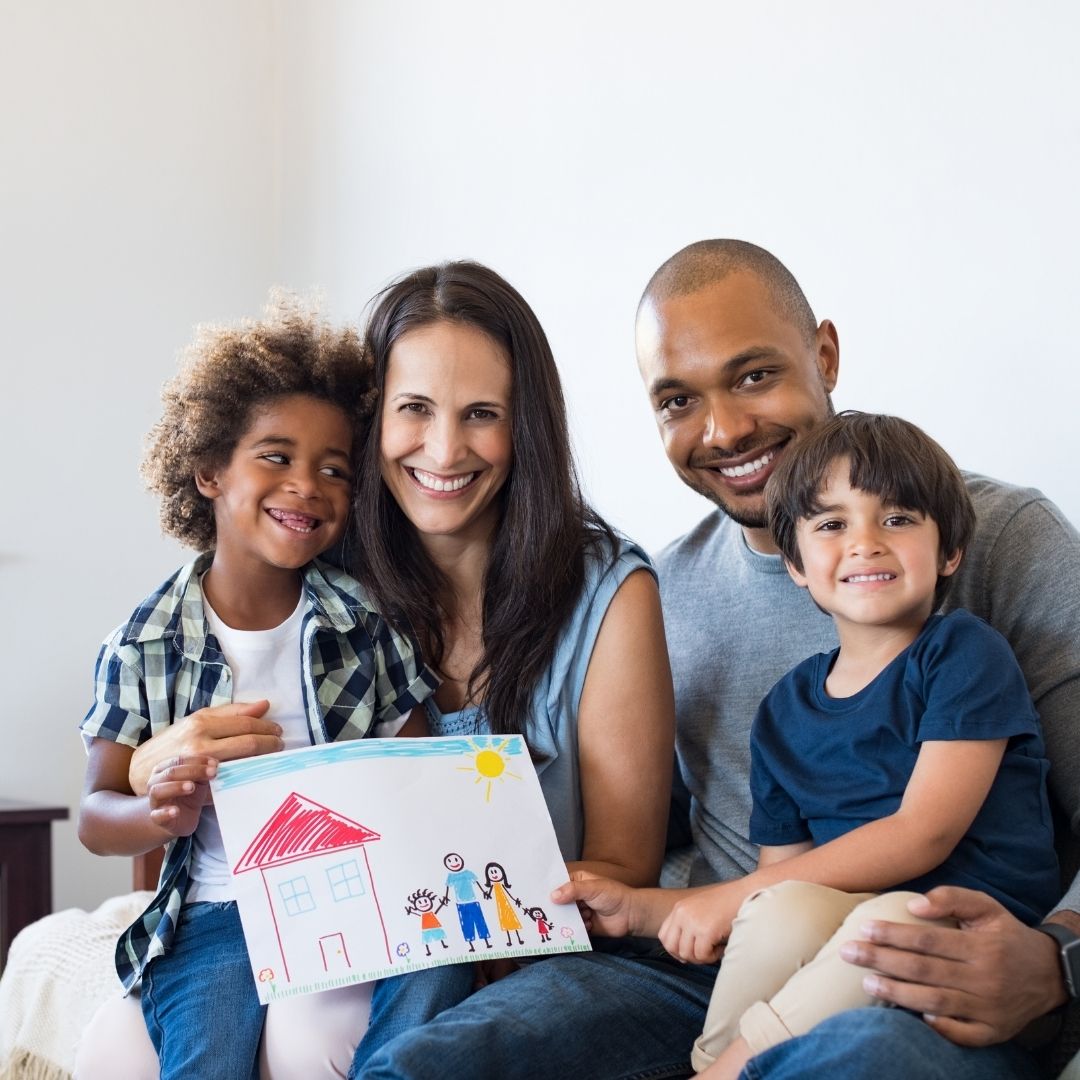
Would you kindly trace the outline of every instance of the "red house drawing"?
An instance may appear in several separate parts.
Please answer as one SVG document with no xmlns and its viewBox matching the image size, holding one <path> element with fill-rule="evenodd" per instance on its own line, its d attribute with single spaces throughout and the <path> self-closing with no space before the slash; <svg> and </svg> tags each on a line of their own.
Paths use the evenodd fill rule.
<svg viewBox="0 0 1080 1080">
<path fill-rule="evenodd" d="M 258 869 L 263 882 L 286 982 L 290 982 L 290 955 L 295 968 L 334 975 L 349 971 L 348 934 L 369 934 L 375 922 L 383 938 L 388 964 L 393 961 L 365 845 L 380 838 L 380 834 L 294 791 L 287 797 L 253 839 L 233 870 L 234 875 Z M 282 926 L 288 925 L 288 935 L 283 935 Z"/>
</svg>

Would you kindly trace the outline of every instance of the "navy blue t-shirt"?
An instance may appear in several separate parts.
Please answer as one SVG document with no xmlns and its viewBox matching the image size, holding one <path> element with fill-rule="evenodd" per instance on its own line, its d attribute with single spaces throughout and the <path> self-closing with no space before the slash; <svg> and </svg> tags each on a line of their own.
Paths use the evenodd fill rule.
<svg viewBox="0 0 1080 1080">
<path fill-rule="evenodd" d="M 1008 739 L 1005 755 L 985 802 L 963 839 L 942 866 L 916 879 L 893 887 L 923 892 L 939 884 L 962 886 L 988 892 L 1028 925 L 1040 921 L 1061 893 L 1046 786 L 1047 763 L 1038 718 L 1020 669 L 1005 638 L 966 610 L 931 617 L 915 641 L 862 690 L 848 698 L 828 698 L 824 684 L 838 651 L 814 655 L 785 675 L 763 700 L 752 727 L 750 838 L 759 845 L 778 846 L 811 840 L 818 846 L 866 823 L 891 815 L 898 809 L 923 741 Z"/>
</svg>

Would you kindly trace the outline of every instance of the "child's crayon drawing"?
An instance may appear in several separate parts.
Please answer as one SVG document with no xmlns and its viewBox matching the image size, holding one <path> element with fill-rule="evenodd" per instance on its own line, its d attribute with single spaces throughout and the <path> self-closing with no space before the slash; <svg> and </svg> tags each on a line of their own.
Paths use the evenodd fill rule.
<svg viewBox="0 0 1080 1080">
<path fill-rule="evenodd" d="M 222 764 L 212 786 L 256 983 L 264 1001 L 471 959 L 588 950 L 588 939 L 575 905 L 551 907 L 549 893 L 568 876 L 529 755 L 520 736 L 369 740 L 325 745 Z M 524 916 L 539 932 L 522 936 Z M 551 937 L 556 917 L 563 937 Z M 462 784 L 462 770 L 476 779 Z"/>
<path fill-rule="evenodd" d="M 421 941 L 424 945 L 427 957 L 431 955 L 431 944 L 437 942 L 445 949 L 449 948 L 442 925 L 438 918 L 438 912 L 448 901 L 444 898 L 437 900 L 433 892 L 426 889 L 419 889 L 409 896 L 405 913 L 421 915 Z"/>
<path fill-rule="evenodd" d="M 525 909 L 525 914 L 529 916 L 534 922 L 537 930 L 540 935 L 541 941 L 550 941 L 553 925 L 549 920 L 543 908 L 539 906 L 536 906 Z"/>
<path fill-rule="evenodd" d="M 520 933 L 521 923 L 510 901 L 519 909 L 523 906 L 519 898 L 510 893 L 511 886 L 503 866 L 497 862 L 489 862 L 485 868 L 486 887 L 484 891 L 485 898 L 494 898 L 496 902 L 497 918 L 500 929 L 507 934 L 507 948 L 512 946 L 511 932 L 515 933 L 518 944 L 525 944 Z"/>
</svg>

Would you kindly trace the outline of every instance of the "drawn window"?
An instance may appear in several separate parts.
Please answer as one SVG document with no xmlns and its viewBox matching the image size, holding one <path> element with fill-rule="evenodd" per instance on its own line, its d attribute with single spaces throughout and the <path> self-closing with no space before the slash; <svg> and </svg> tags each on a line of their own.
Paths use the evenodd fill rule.
<svg viewBox="0 0 1080 1080">
<path fill-rule="evenodd" d="M 327 869 L 326 873 L 333 897 L 337 902 L 365 895 L 365 890 L 359 865 L 356 860 L 351 860 Z"/>
<path fill-rule="evenodd" d="M 286 912 L 290 916 L 300 914 L 314 910 L 315 904 L 306 877 L 301 876 L 281 883 L 279 888 Z"/>
</svg>

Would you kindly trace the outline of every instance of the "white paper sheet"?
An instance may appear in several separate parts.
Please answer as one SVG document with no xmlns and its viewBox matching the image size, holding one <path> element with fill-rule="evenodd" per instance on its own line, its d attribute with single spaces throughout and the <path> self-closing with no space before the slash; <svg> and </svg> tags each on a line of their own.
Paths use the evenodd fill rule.
<svg viewBox="0 0 1080 1080">
<path fill-rule="evenodd" d="M 590 949 L 576 905 L 551 905 L 549 894 L 567 875 L 533 765 L 521 736 L 471 736 L 444 738 L 366 739 L 313 747 L 222 764 L 212 789 L 255 979 L 263 1002 L 449 963 Z"/>
</svg>

